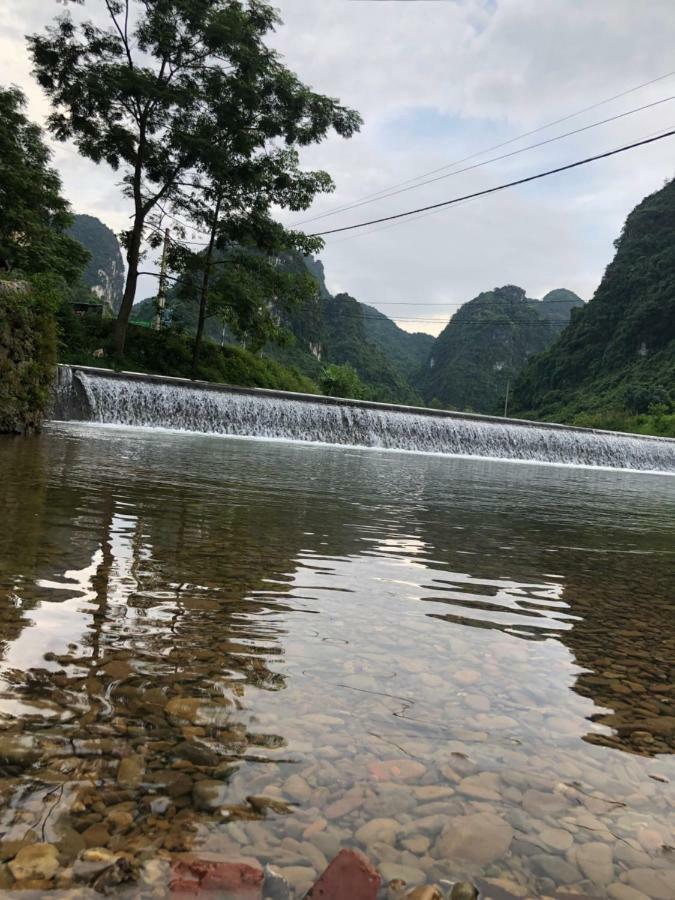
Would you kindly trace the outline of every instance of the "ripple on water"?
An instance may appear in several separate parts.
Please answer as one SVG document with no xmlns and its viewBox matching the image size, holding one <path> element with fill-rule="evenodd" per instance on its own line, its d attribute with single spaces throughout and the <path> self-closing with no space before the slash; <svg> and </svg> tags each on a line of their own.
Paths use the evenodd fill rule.
<svg viewBox="0 0 675 900">
<path fill-rule="evenodd" d="M 193 848 L 269 861 L 287 874 L 298 897 L 343 845 L 366 850 L 385 876 L 432 881 L 472 880 L 493 898 L 577 894 L 622 900 L 637 895 L 668 900 L 675 877 L 675 763 L 673 564 L 675 495 L 669 479 L 254 442 L 65 427 L 30 441 L 0 443 L 0 496 L 11 527 L 0 532 L 0 782 L 2 851 L 9 862 L 23 840 L 58 844 L 61 868 L 42 887 L 66 885 L 68 864 L 94 846 L 125 855 L 131 866 L 111 868 L 107 878 L 150 877 L 143 865 Z M 0 868 L 4 886 L 12 884 L 11 868 Z"/>
</svg>

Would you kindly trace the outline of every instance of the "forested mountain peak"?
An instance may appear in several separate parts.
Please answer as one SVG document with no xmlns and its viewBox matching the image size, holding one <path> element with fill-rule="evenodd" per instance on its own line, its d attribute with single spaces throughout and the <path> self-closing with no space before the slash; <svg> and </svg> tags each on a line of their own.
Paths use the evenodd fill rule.
<svg viewBox="0 0 675 900">
<path fill-rule="evenodd" d="M 591 301 L 573 316 L 571 324 L 549 350 L 527 367 L 519 380 L 515 397 L 519 410 L 534 417 L 558 418 L 564 421 L 595 422 L 600 412 L 607 417 L 603 423 L 610 427 L 622 427 L 621 415 L 647 413 L 652 408 L 671 408 L 675 398 L 675 181 L 670 182 L 640 202 L 628 216 L 615 246 L 617 251 Z"/>
<path fill-rule="evenodd" d="M 531 355 L 544 351 L 568 322 L 571 308 L 584 303 L 573 292 L 562 289 L 550 292 L 544 301 L 528 298 L 523 288 L 509 284 L 482 293 L 461 307 L 438 337 L 419 380 L 424 399 L 428 402 L 452 408 L 490 413 L 496 412 L 505 399 L 508 384 L 515 378 Z"/>
</svg>

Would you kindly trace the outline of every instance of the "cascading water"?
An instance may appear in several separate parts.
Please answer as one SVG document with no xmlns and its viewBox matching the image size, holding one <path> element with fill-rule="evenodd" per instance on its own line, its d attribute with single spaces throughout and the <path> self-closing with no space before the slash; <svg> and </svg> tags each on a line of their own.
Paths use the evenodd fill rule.
<svg viewBox="0 0 675 900">
<path fill-rule="evenodd" d="M 216 434 L 273 438 L 448 454 L 675 472 L 675 441 L 670 440 L 482 417 L 327 399 L 269 391 L 245 390 L 195 384 L 186 381 L 87 368 L 61 366 L 55 397 L 54 417 L 133 426 L 158 427 Z"/>
</svg>

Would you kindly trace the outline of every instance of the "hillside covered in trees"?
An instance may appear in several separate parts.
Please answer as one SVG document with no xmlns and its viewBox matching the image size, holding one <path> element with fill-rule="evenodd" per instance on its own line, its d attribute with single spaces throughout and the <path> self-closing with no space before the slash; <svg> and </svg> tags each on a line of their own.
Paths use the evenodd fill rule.
<svg viewBox="0 0 675 900">
<path fill-rule="evenodd" d="M 530 357 L 545 350 L 567 325 L 572 310 L 583 305 L 583 301 L 571 291 L 560 289 L 552 291 L 540 301 L 528 298 L 523 288 L 507 285 L 481 294 L 461 307 L 438 337 L 432 347 L 424 369 L 417 375 L 417 383 L 426 402 L 445 407 L 493 414 L 503 408 L 508 384 L 513 382 Z"/>
<path fill-rule="evenodd" d="M 570 325 L 547 351 L 530 362 L 518 380 L 514 394 L 514 410 L 529 417 L 611 428 L 675 434 L 675 243 L 675 181 L 671 181 L 660 190 L 648 196 L 631 212 L 617 241 L 615 257 L 609 265 L 593 298 L 583 309 L 575 312 Z"/>
</svg>

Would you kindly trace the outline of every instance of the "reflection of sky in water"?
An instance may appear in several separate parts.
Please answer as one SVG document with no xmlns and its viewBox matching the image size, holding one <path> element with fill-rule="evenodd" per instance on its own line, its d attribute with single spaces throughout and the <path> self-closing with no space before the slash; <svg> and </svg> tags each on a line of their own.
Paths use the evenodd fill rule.
<svg viewBox="0 0 675 900">
<path fill-rule="evenodd" d="M 231 715 L 237 722 L 237 770 L 229 785 L 231 803 L 244 803 L 252 791 L 284 790 L 285 780 L 298 772 L 316 782 L 314 796 L 294 811 L 297 821 L 308 825 L 341 796 L 361 791 L 363 809 L 382 809 L 371 768 L 393 758 L 414 760 L 424 767 L 423 785 L 399 784 L 390 816 L 413 816 L 420 788 L 445 785 L 464 755 L 471 770 L 516 779 L 531 770 L 553 792 L 581 783 L 587 792 L 632 797 L 621 819 L 608 801 L 604 822 L 631 842 L 632 815 L 659 832 L 675 773 L 669 737 L 647 749 L 601 721 L 607 711 L 638 719 L 664 714 L 673 699 L 666 670 L 673 657 L 672 568 L 675 501 L 671 479 L 617 473 L 298 447 L 292 445 L 82 428 L 65 428 L 26 445 L 45 454 L 17 460 L 0 444 L 0 464 L 16 478 L 2 489 L 16 530 L 0 536 L 0 601 L 3 607 L 0 712 L 8 724 L 23 718 L 38 730 L 49 723 L 72 739 L 77 733 L 77 716 L 89 712 L 89 726 L 107 728 L 113 717 L 130 717 L 136 728 L 151 720 L 167 745 L 185 740 L 185 728 L 165 719 L 163 703 L 176 695 L 204 698 L 199 717 L 208 729 L 199 739 L 215 753 L 226 752 L 221 730 Z M 538 825 L 520 816 L 517 787 L 496 799 L 465 796 L 454 781 L 446 815 L 464 814 L 481 802 L 518 821 L 531 840 Z M 206 817 L 200 835 L 210 845 L 239 833 Z M 505 865 L 512 876 L 537 879 L 517 854 Z M 21 476 L 41 487 L 24 515 Z M 270 841 L 283 839 L 284 819 L 259 824 Z M 362 810 L 336 823 L 349 835 L 362 824 Z M 83 690 L 86 661 L 102 687 Z M 77 683 L 51 684 L 52 674 L 66 671 Z M 237 697 L 225 716 L 213 698 Z M 109 679 L 102 666 L 113 660 L 123 663 Z M 96 776 L 103 785 L 115 782 L 113 772 Z M 667 778 L 655 794 L 653 777 Z M 244 827 L 244 846 L 254 839 Z"/>
</svg>

